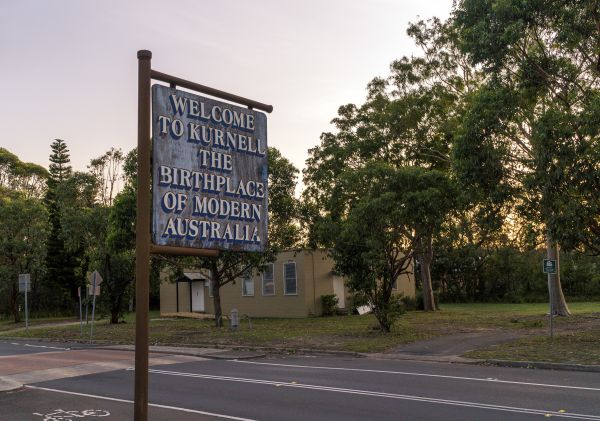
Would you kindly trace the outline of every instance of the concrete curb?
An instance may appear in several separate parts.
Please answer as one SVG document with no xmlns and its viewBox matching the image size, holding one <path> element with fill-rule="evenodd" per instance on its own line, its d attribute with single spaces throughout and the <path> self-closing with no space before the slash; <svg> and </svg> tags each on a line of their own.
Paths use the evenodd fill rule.
<svg viewBox="0 0 600 421">
<path fill-rule="evenodd" d="M 0 393 L 14 391 L 23 388 L 23 384 L 14 380 L 2 377 L 0 377 Z"/>
<path fill-rule="evenodd" d="M 434 362 L 460 364 L 483 365 L 492 365 L 502 367 L 527 368 L 530 369 L 544 369 L 568 371 L 593 372 L 600 372 L 600 365 L 589 365 L 545 362 L 525 361 L 498 360 L 490 359 L 475 359 L 456 356 L 431 356 L 403 354 L 390 354 L 384 353 L 380 354 L 375 353 L 371 354 L 364 354 L 362 355 L 369 358 L 402 360 L 411 361 Z"/>
<path fill-rule="evenodd" d="M 432 362 L 463 364 L 480 364 L 482 360 L 471 359 L 458 356 L 437 356 L 433 355 L 429 356 L 425 355 L 418 355 L 394 353 L 366 353 L 361 355 L 368 358 L 380 359 L 399 360 L 411 361 Z"/>
<path fill-rule="evenodd" d="M 160 346 L 150 346 L 149 353 L 173 355 L 180 355 L 197 357 L 214 359 L 237 360 L 244 360 L 249 359 L 262 358 L 267 355 L 264 353 L 249 351 L 211 348 L 193 347 L 182 347 Z M 114 346 L 106 346 L 94 347 L 93 349 L 124 351 L 134 351 L 134 345 L 116 345 Z"/>
<path fill-rule="evenodd" d="M 363 357 L 367 354 L 351 351 L 329 350 L 325 349 L 305 348 L 269 347 L 241 345 L 230 345 L 206 343 L 194 344 L 172 343 L 168 345 L 150 345 L 153 346 L 197 349 L 208 348 L 225 350 L 258 351 L 266 353 L 293 354 L 330 355 L 334 355 L 356 357 Z M 91 343 L 88 341 L 75 339 L 68 341 L 54 338 L 4 337 L 0 336 L 0 340 L 28 341 L 66 343 L 86 345 L 97 345 L 93 348 L 120 346 L 134 346 L 130 343 L 106 341 L 107 340 L 95 340 Z M 74 346 L 70 349 L 86 349 L 88 346 Z"/>
<path fill-rule="evenodd" d="M 152 351 L 151 345 L 151 352 L 178 355 L 194 356 L 217 359 L 239 359 L 262 358 L 270 353 L 277 354 L 295 354 L 324 355 L 367 358 L 431 362 L 462 364 L 491 365 L 507 367 L 588 372 L 600 372 L 600 365 L 591 365 L 560 363 L 482 359 L 474 359 L 457 356 L 416 355 L 397 353 L 367 353 L 309 348 L 263 347 L 236 345 L 204 344 L 181 344 L 175 343 L 168 346 L 155 346 L 163 350 L 156 349 Z M 134 345 L 105 341 L 95 341 L 91 344 L 97 349 L 132 350 Z M 3 340 L 30 341 L 69 343 L 57 339 L 10 337 L 2 337 Z M 201 349 L 221 350 L 222 354 L 230 351 L 231 355 L 219 356 L 219 352 L 203 353 Z M 255 353 L 247 356 L 243 355 L 237 357 L 233 356 L 235 352 L 244 352 Z M 73 341 L 69 342 L 89 345 L 87 341 Z M 86 346 L 75 346 L 70 349 L 86 349 Z M 173 348 L 167 352 L 166 348 Z M 0 391 L 4 390 L 0 384 Z M 127 349 L 123 346 L 132 347 Z"/>
<path fill-rule="evenodd" d="M 162 346 L 150 346 L 150 352 L 161 353 L 166 353 L 176 355 L 185 355 L 219 359 L 245 359 L 265 357 L 268 353 L 277 354 L 299 354 L 322 355 L 331 355 L 353 357 L 364 357 L 365 355 L 356 352 L 302 348 L 264 347 L 238 346 L 229 346 L 210 344 L 203 345 L 201 344 L 192 345 L 186 344 L 173 344 Z M 124 350 L 134 350 L 133 345 L 125 344 L 105 345 L 93 348 L 95 349 Z M 246 356 L 232 357 L 220 355 L 227 352 L 233 355 L 238 354 L 249 353 L 252 355 Z M 211 349 L 215 351 L 210 353 L 202 352 L 203 349 Z M 84 347 L 80 348 L 75 347 L 74 349 L 85 349 Z"/>
<path fill-rule="evenodd" d="M 495 366 L 524 368 L 537 369 L 545 369 L 567 371 L 594 372 L 600 372 L 600 365 L 591 365 L 575 364 L 559 363 L 524 361 L 498 360 L 489 359 L 487 360 L 478 360 L 480 364 L 495 365 Z"/>
</svg>

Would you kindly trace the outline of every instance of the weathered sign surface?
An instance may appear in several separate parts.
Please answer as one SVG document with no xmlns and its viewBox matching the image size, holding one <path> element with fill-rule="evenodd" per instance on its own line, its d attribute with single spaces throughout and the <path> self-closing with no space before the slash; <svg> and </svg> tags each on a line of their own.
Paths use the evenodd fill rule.
<svg viewBox="0 0 600 421">
<path fill-rule="evenodd" d="M 95 281 L 96 285 L 100 285 L 103 281 L 103 279 L 100 274 L 96 269 L 94 272 L 88 274 L 88 284 L 92 285 Z"/>
<path fill-rule="evenodd" d="M 100 295 L 101 287 L 100 285 L 96 285 L 95 291 L 92 284 L 88 284 L 87 287 L 87 295 L 90 296 L 98 296 Z"/>
<path fill-rule="evenodd" d="M 30 274 L 19 274 L 18 277 L 18 286 L 19 292 L 30 292 L 31 290 Z"/>
<path fill-rule="evenodd" d="M 267 240 L 267 176 L 268 172 L 266 115 L 260 112 L 157 84 L 152 87 L 153 149 L 152 169 L 153 194 L 152 241 L 158 245 L 244 251 L 263 251 Z"/>
</svg>

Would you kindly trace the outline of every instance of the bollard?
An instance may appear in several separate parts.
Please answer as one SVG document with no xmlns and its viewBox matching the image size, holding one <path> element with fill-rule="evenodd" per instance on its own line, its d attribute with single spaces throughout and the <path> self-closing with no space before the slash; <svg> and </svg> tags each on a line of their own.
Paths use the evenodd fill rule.
<svg viewBox="0 0 600 421">
<path fill-rule="evenodd" d="M 232 309 L 230 315 L 230 328 L 235 330 L 236 329 L 239 327 L 239 323 L 238 310 L 236 309 Z"/>
</svg>

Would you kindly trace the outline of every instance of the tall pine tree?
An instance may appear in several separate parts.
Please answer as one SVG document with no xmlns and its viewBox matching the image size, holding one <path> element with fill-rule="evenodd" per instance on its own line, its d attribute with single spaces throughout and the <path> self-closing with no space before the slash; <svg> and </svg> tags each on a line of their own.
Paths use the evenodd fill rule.
<svg viewBox="0 0 600 421">
<path fill-rule="evenodd" d="M 48 187 L 44 201 L 49 215 L 50 229 L 47 245 L 46 266 L 47 272 L 45 293 L 47 310 L 54 311 L 61 309 L 69 309 L 72 294 L 71 287 L 77 283 L 74 273 L 74 259 L 65 249 L 65 241 L 62 235 L 61 218 L 61 207 L 59 191 L 59 187 L 71 176 L 72 170 L 70 163 L 69 151 L 64 140 L 56 139 L 51 145 L 52 152 L 50 156 L 49 175 L 47 183 Z"/>
</svg>

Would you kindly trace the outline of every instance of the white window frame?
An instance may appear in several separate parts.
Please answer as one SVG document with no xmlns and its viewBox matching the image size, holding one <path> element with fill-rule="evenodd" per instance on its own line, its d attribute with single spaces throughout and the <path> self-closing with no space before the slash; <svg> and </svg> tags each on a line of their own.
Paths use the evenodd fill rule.
<svg viewBox="0 0 600 421">
<path fill-rule="evenodd" d="M 284 275 L 283 277 L 284 295 L 293 296 L 299 295 L 298 294 L 298 283 L 297 270 L 297 266 L 295 261 L 291 261 L 289 262 L 285 262 L 283 265 L 283 269 Z M 293 263 L 294 267 L 296 291 L 293 293 L 289 293 L 287 290 L 287 269 L 286 271 L 287 265 L 289 265 Z"/>
<path fill-rule="evenodd" d="M 254 280 L 252 276 L 252 272 L 250 270 L 249 273 L 243 276 L 242 279 L 242 296 L 247 297 L 253 297 L 255 294 L 255 289 Z M 250 280 L 252 283 L 252 289 L 251 293 L 248 293 L 248 291 L 245 291 L 246 280 Z"/>
<path fill-rule="evenodd" d="M 271 282 L 273 286 L 273 293 L 269 294 L 265 294 L 265 279 L 264 274 L 265 276 L 265 271 L 263 271 L 262 276 L 261 290 L 262 296 L 275 296 L 276 294 L 275 281 L 275 270 L 274 263 L 270 263 L 265 266 L 271 266 L 272 270 L 271 271 L 272 277 Z"/>
</svg>

